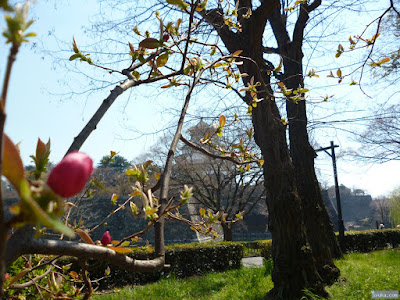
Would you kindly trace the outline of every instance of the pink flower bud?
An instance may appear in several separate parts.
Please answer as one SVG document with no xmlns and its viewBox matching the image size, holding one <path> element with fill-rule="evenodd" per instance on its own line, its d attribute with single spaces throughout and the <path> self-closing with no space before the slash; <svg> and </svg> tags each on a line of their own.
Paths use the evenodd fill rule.
<svg viewBox="0 0 400 300">
<path fill-rule="evenodd" d="M 101 243 L 104 247 L 105 246 L 111 243 L 111 236 L 109 232 L 110 231 L 106 231 L 103 235 L 101 239 Z"/>
<path fill-rule="evenodd" d="M 71 197 L 79 193 L 83 188 L 87 182 L 91 175 L 93 170 L 93 162 L 91 158 L 86 154 L 81 152 L 72 152 L 65 156 L 53 169 L 50 174 L 48 178 L 47 183 L 52 189 L 56 193 L 64 198 Z"/>
<path fill-rule="evenodd" d="M 7 273 L 5 273 L 4 276 L 4 280 L 5 280 L 9 279 L 10 275 Z"/>
</svg>

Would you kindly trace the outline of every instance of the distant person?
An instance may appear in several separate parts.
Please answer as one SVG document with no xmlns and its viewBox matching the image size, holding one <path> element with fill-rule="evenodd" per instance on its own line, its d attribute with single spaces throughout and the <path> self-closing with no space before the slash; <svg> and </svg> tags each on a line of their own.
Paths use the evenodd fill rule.
<svg viewBox="0 0 400 300">
<path fill-rule="evenodd" d="M 385 228 L 384 223 L 382 223 L 379 225 L 379 229 L 384 229 Z"/>
<path fill-rule="evenodd" d="M 380 222 L 376 221 L 376 229 L 379 229 L 379 223 Z"/>
</svg>

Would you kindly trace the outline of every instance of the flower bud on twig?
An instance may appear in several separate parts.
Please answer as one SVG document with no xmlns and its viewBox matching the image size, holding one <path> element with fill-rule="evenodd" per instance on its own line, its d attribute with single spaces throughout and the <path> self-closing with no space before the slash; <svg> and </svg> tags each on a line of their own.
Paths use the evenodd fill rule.
<svg viewBox="0 0 400 300">
<path fill-rule="evenodd" d="M 47 181 L 47 183 L 55 193 L 65 198 L 71 197 L 79 193 L 84 187 L 91 175 L 93 170 L 93 162 L 91 158 L 86 154 L 81 152 L 72 152 L 64 157 L 61 162 L 56 165 L 51 172 Z"/>
<path fill-rule="evenodd" d="M 104 246 L 106 246 L 111 243 L 111 236 L 109 232 L 110 231 L 106 231 L 103 235 L 101 239 L 101 244 Z"/>
</svg>

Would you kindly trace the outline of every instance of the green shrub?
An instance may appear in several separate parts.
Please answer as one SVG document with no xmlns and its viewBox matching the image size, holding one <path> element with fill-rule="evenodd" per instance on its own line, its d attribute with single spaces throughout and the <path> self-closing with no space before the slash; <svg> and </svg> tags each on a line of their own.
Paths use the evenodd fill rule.
<svg viewBox="0 0 400 300">
<path fill-rule="evenodd" d="M 219 272 L 231 269 L 240 268 L 243 255 L 243 246 L 241 243 L 229 242 L 231 243 L 224 242 L 222 243 L 197 243 L 178 245 L 170 245 L 166 247 L 166 264 L 170 265 L 170 268 L 155 272 L 147 273 L 142 273 L 130 272 L 110 265 L 110 275 L 99 282 L 101 289 L 106 288 L 108 289 L 119 286 L 124 286 L 130 284 L 142 284 L 156 281 L 162 278 L 168 277 L 173 274 L 174 277 L 182 278 L 194 275 L 200 275 L 207 272 L 219 271 Z M 133 252 L 130 256 L 137 259 L 150 259 L 154 257 L 154 249 L 151 247 L 143 247 L 141 248 L 135 248 Z M 100 278 L 104 276 L 104 272 L 108 265 L 105 263 L 99 263 L 92 261 L 89 267 L 91 278 Z"/>
<path fill-rule="evenodd" d="M 344 243 L 345 252 L 361 252 L 361 253 L 374 251 L 375 250 L 380 250 L 388 248 L 394 248 L 400 245 L 400 229 L 386 229 L 384 230 L 376 230 L 354 231 L 349 231 L 345 232 Z"/>
<path fill-rule="evenodd" d="M 389 248 L 395 248 L 400 246 L 400 229 L 387 229 L 383 230 L 376 230 L 354 231 L 345 231 L 344 243 L 345 253 L 354 252 L 358 252 L 362 253 L 369 252 L 377 250 L 381 250 Z M 272 256 L 272 240 L 266 240 L 262 241 L 248 242 L 244 243 L 245 246 L 251 248 L 256 248 L 261 249 L 261 256 L 269 260 Z"/>
<path fill-rule="evenodd" d="M 12 278 L 22 272 L 28 270 L 26 269 L 33 268 L 27 273 L 31 277 L 38 277 L 45 273 L 49 267 L 49 265 L 43 263 L 43 259 L 45 256 L 36 254 L 29 256 L 21 256 L 16 260 L 13 263 L 7 270 L 7 272 L 10 276 Z M 37 289 L 35 285 L 30 285 L 32 286 L 16 289 L 6 289 L 4 293 L 4 299 L 36 299 L 38 293 Z M 74 289 L 70 281 L 66 280 L 61 285 L 60 292 L 65 293 L 73 293 Z M 51 275 L 48 275 L 37 281 L 36 283 L 42 286 L 48 287 L 48 279 Z M 27 276 L 23 276 L 23 277 L 15 282 L 15 284 L 21 284 L 27 282 Z M 63 270 L 57 269 L 52 269 L 55 271 L 60 272 L 64 274 L 65 278 L 68 278 L 67 269 Z M 61 260 L 56 262 L 57 265 L 67 265 L 67 263 L 61 261 Z M 46 295 L 46 291 L 42 291 L 42 295 Z M 37 266 L 43 264 L 43 266 L 39 267 Z"/>
</svg>

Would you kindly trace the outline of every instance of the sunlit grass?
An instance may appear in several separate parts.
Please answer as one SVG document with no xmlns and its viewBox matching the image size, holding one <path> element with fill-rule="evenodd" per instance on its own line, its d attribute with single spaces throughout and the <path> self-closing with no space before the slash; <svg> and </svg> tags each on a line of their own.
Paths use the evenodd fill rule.
<svg viewBox="0 0 400 300">
<path fill-rule="evenodd" d="M 342 279 L 327 290 L 332 295 L 332 299 L 352 299 L 356 300 L 371 299 L 371 291 L 376 290 L 384 290 L 388 291 L 393 290 L 400 291 L 400 249 L 392 249 L 390 250 L 378 251 L 367 253 L 355 253 L 346 255 L 345 260 L 337 261 L 336 265 L 341 269 Z"/>
<path fill-rule="evenodd" d="M 272 283 L 268 267 L 263 267 L 259 268 L 243 268 L 239 270 L 233 270 L 221 273 L 212 273 L 199 277 L 192 277 L 184 279 L 171 278 L 162 280 L 156 283 L 130 289 L 123 289 L 120 293 L 97 296 L 93 299 L 109 300 L 114 299 L 182 299 L 254 299 L 262 299 L 267 291 L 272 288 Z"/>
<path fill-rule="evenodd" d="M 119 293 L 97 296 L 93 299 L 103 300 L 112 299 L 227 299 L 262 299 L 267 291 L 272 288 L 271 274 L 271 264 L 258 268 L 243 268 L 222 273 L 212 273 L 201 276 L 184 279 L 171 278 L 162 280 L 156 283 L 134 288 L 125 288 Z M 356 300 L 371 299 L 371 290 L 400 290 L 400 248 L 361 254 L 355 253 L 346 255 L 344 260 L 337 261 L 336 265 L 341 269 L 341 280 L 327 289 L 333 299 L 352 299 Z"/>
</svg>

